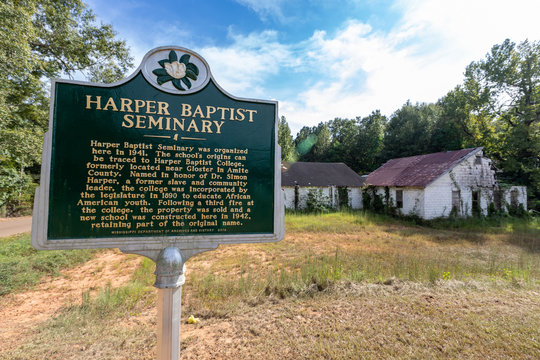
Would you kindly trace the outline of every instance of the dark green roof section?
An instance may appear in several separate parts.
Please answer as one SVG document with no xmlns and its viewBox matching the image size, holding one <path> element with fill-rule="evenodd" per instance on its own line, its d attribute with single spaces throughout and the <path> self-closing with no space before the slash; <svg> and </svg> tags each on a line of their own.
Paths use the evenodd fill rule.
<svg viewBox="0 0 540 360">
<path fill-rule="evenodd" d="M 332 186 L 361 187 L 364 183 L 364 179 L 345 164 L 343 163 L 304 162 L 282 162 L 281 167 L 281 186 L 301 186 L 305 187 Z"/>
</svg>

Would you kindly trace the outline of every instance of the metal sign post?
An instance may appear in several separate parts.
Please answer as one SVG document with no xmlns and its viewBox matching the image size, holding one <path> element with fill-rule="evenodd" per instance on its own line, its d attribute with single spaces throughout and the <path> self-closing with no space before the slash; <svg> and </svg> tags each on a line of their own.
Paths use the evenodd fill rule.
<svg viewBox="0 0 540 360">
<path fill-rule="evenodd" d="M 175 46 L 154 48 L 146 54 L 137 70 L 125 80 L 112 84 L 100 84 L 56 79 L 52 84 L 49 131 L 45 134 L 40 185 L 36 192 L 31 244 L 38 250 L 101 248 L 120 248 L 123 252 L 143 255 L 156 261 L 156 284 L 159 293 L 158 316 L 158 359 L 179 359 L 181 288 L 185 280 L 185 261 L 201 252 L 215 249 L 221 244 L 275 242 L 284 237 L 284 212 L 280 173 L 280 150 L 277 140 L 278 116 L 276 101 L 237 98 L 224 91 L 213 78 L 207 62 L 194 51 Z"/>
<path fill-rule="evenodd" d="M 185 281 L 185 266 L 180 252 L 177 248 L 171 247 L 167 247 L 160 253 L 156 262 L 156 283 L 153 285 L 158 288 L 158 320 L 157 322 L 158 329 L 157 349 L 157 360 L 178 360 L 180 353 L 181 302 L 181 294 L 182 286 Z"/>
</svg>

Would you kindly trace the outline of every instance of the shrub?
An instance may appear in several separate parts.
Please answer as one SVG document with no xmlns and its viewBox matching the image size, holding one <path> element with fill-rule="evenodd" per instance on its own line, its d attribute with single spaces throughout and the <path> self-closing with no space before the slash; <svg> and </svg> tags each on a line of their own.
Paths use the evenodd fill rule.
<svg viewBox="0 0 540 360">
<path fill-rule="evenodd" d="M 367 190 L 363 192 L 362 199 L 363 208 L 364 210 L 368 210 L 371 209 L 372 200 L 371 196 Z"/>
<path fill-rule="evenodd" d="M 490 203 L 487 210 L 488 214 L 490 217 L 498 215 L 498 213 L 499 213 L 495 204 L 496 203 L 491 202 Z"/>
<path fill-rule="evenodd" d="M 328 212 L 330 208 L 330 201 L 329 197 L 323 194 L 321 189 L 310 189 L 308 193 L 308 197 L 306 203 L 308 212 Z"/>
</svg>

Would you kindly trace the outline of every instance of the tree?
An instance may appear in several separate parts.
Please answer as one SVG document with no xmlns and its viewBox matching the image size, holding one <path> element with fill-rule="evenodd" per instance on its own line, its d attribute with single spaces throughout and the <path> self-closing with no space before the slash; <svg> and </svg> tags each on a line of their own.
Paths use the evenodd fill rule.
<svg viewBox="0 0 540 360">
<path fill-rule="evenodd" d="M 434 152 L 439 151 L 455 150 L 470 147 L 477 147 L 482 146 L 486 152 L 492 155 L 498 153 L 500 145 L 496 122 L 496 116 L 485 106 L 486 102 L 486 95 L 478 86 L 474 81 L 469 81 L 463 86 L 458 86 L 438 101 L 438 105 L 441 109 L 441 114 L 434 124 L 431 132 L 430 151 Z"/>
<path fill-rule="evenodd" d="M 303 126 L 294 141 L 296 158 L 301 161 L 311 161 L 312 155 L 312 149 L 317 140 L 317 136 L 315 135 L 315 131 L 316 127 Z"/>
<path fill-rule="evenodd" d="M 286 161 L 293 161 L 295 158 L 294 145 L 293 138 L 291 134 L 291 131 L 289 127 L 285 117 L 282 116 L 278 126 L 278 143 L 281 148 L 281 160 Z"/>
<path fill-rule="evenodd" d="M 359 128 L 355 120 L 336 118 L 328 123 L 328 127 L 331 135 L 331 145 L 328 152 L 328 161 L 337 162 L 343 162 L 353 168 L 357 168 L 355 162 L 356 158 L 355 153 L 355 147 L 357 140 Z"/>
<path fill-rule="evenodd" d="M 331 161 L 329 158 L 328 153 L 330 149 L 331 145 L 331 133 L 328 124 L 321 122 L 317 127 L 315 131 L 316 141 L 313 147 L 313 161 L 323 162 L 327 162 Z"/>
<path fill-rule="evenodd" d="M 432 125 L 430 137 L 429 152 L 437 152 L 461 149 L 464 145 L 468 126 L 467 126 L 469 115 L 464 110 L 466 102 L 461 88 L 456 87 L 456 89 L 450 92 L 437 103 L 441 110 L 441 114 Z"/>
<path fill-rule="evenodd" d="M 299 161 L 316 162 L 329 162 L 329 151 L 331 144 L 331 134 L 328 123 L 320 122 L 318 126 L 310 127 L 303 127 L 298 134 L 295 140 L 296 153 Z"/>
<path fill-rule="evenodd" d="M 477 62 L 473 62 L 467 67 L 465 75 L 465 89 L 475 88 L 482 110 L 490 112 L 495 118 L 493 126 L 498 135 L 496 151 L 492 151 L 496 158 L 498 166 L 503 170 L 503 176 L 510 181 L 527 185 L 529 190 L 529 206 L 540 210 L 540 42 L 530 42 L 526 40 L 518 45 L 507 39 L 502 44 L 493 46 L 486 58 Z"/>
<path fill-rule="evenodd" d="M 110 25 L 97 25 L 92 11 L 80 0 L 30 0 L 24 1 L 8 0 L 0 2 L 0 84 L 0 184 L 20 184 L 19 189 L 31 189 L 32 178 L 26 175 L 25 170 L 39 162 L 42 138 L 48 123 L 48 90 L 51 78 L 63 76 L 82 76 L 91 81 L 110 82 L 120 79 L 132 64 L 132 60 L 125 42 L 115 39 L 115 33 Z M 2 195 L 0 199 L 0 208 L 4 203 L 14 200 L 13 195 L 8 196 Z"/>
<path fill-rule="evenodd" d="M 354 149 L 355 165 L 353 169 L 361 173 L 370 173 L 381 165 L 381 153 L 383 149 L 383 143 L 385 126 L 387 121 L 385 116 L 382 115 L 379 110 L 372 112 L 369 116 L 362 118 L 357 117 L 357 121 L 359 129 Z"/>
<path fill-rule="evenodd" d="M 391 117 L 386 127 L 384 139 L 384 144 L 383 157 L 385 160 L 402 157 L 424 154 L 429 152 L 430 132 L 431 127 L 438 115 L 439 111 L 438 107 L 433 104 L 420 104 L 412 105 L 409 100 L 402 108 L 396 111 Z"/>
</svg>

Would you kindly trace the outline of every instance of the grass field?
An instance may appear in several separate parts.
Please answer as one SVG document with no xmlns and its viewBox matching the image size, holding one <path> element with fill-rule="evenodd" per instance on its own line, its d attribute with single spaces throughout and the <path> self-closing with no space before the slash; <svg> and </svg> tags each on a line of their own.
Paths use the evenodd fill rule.
<svg viewBox="0 0 540 360">
<path fill-rule="evenodd" d="M 192 314 L 202 321 L 194 325 L 182 323 L 182 359 L 261 359 L 444 358 L 507 358 L 540 359 L 540 225 L 537 219 L 479 219 L 455 222 L 436 222 L 421 226 L 411 222 L 359 212 L 343 212 L 318 215 L 286 214 L 286 238 L 280 243 L 220 246 L 216 251 L 201 254 L 187 262 L 187 281 L 183 288 L 183 320 Z M 53 317 L 22 336 L 24 340 L 16 347 L 0 353 L 0 359 L 153 359 L 155 348 L 155 312 L 156 290 L 151 287 L 154 279 L 152 261 L 144 260 L 128 283 L 116 288 L 105 285 L 98 291 L 83 291 L 80 301 L 66 306 Z"/>
<path fill-rule="evenodd" d="M 0 296 L 8 294 L 12 292 L 30 287 L 38 283 L 43 276 L 48 275 L 54 276 L 59 274 L 60 269 L 74 266 L 88 260 L 96 250 L 47 251 L 36 251 L 30 244 L 30 234 L 22 234 L 5 238 L 0 238 Z"/>
</svg>

